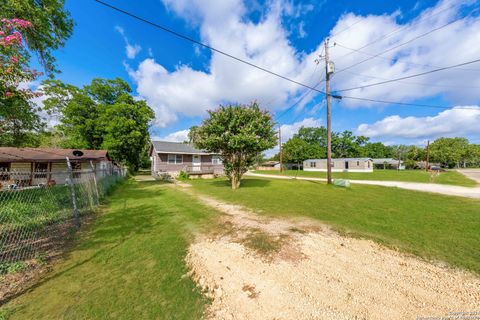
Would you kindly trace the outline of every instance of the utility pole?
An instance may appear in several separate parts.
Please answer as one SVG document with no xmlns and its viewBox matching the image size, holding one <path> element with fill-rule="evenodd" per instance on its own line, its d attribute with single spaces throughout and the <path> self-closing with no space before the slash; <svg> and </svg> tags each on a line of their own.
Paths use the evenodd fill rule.
<svg viewBox="0 0 480 320">
<path fill-rule="evenodd" d="M 329 57 L 328 46 L 329 48 L 329 39 L 327 38 L 324 43 L 325 47 L 325 55 L 326 77 L 326 89 L 327 115 L 327 183 L 330 184 L 332 183 L 332 178 L 331 157 L 331 118 L 330 95 L 330 76 L 333 72 L 333 64 L 330 64 Z"/>
<path fill-rule="evenodd" d="M 281 174 L 283 170 L 282 165 L 283 167 L 283 157 L 282 150 L 281 133 L 281 126 L 279 126 L 278 134 L 279 136 L 279 154 L 280 168 L 280 172 Z"/>
<path fill-rule="evenodd" d="M 428 173 L 429 169 L 429 140 L 427 140 L 426 155 L 426 165 L 425 169 Z"/>
</svg>

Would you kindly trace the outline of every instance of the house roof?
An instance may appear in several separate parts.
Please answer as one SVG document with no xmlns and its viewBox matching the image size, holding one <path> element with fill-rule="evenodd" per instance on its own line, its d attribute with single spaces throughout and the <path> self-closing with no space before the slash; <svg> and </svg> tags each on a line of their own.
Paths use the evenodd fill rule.
<svg viewBox="0 0 480 320">
<path fill-rule="evenodd" d="M 211 154 L 207 152 L 206 151 L 194 148 L 191 144 L 175 142 L 159 141 L 151 141 L 152 144 L 154 148 L 157 153 L 161 153 L 182 154 Z"/>
<path fill-rule="evenodd" d="M 398 159 L 388 158 L 375 158 L 377 159 L 372 159 L 374 164 L 382 164 L 386 163 L 389 164 L 393 164 L 397 165 L 399 161 Z M 403 162 L 401 159 L 400 161 L 401 165 Z"/>
<path fill-rule="evenodd" d="M 270 166 L 268 165 L 272 166 L 280 164 L 280 162 L 278 161 L 268 161 L 264 162 L 260 165 L 265 166 Z"/>
<path fill-rule="evenodd" d="M 26 148 L 4 147 L 0 147 L 0 162 L 64 162 L 67 156 L 71 160 L 83 160 L 87 161 L 92 160 L 99 161 L 106 160 L 110 160 L 107 150 L 68 149 L 44 148 Z M 72 151 L 82 151 L 83 156 L 75 156 Z"/>
<path fill-rule="evenodd" d="M 333 158 L 330 160 L 335 161 L 364 161 L 373 160 L 370 158 L 362 157 L 364 158 Z M 304 161 L 327 161 L 327 159 L 308 159 Z"/>
</svg>

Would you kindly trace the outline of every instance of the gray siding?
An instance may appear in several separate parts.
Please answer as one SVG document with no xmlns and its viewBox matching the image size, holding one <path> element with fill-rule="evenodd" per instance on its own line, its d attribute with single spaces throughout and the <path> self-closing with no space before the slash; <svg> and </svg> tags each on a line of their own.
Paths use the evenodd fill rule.
<svg viewBox="0 0 480 320">
<path fill-rule="evenodd" d="M 193 160 L 193 156 L 188 154 L 183 154 L 183 163 L 179 164 L 174 164 L 168 163 L 168 154 L 164 153 L 160 153 L 152 152 L 152 172 L 162 172 L 177 173 L 193 165 L 192 158 Z M 212 163 L 212 155 L 201 155 L 201 166 L 213 166 L 215 174 L 219 174 L 223 173 L 223 164 L 214 165 Z"/>
</svg>

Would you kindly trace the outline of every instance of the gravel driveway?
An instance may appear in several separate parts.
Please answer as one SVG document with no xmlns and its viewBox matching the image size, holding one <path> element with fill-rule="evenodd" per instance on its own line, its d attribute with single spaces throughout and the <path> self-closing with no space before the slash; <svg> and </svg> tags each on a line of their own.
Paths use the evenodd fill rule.
<svg viewBox="0 0 480 320">
<path fill-rule="evenodd" d="M 196 194 L 185 188 L 178 188 L 198 198 L 206 205 L 224 212 L 222 224 L 223 230 L 214 235 L 200 236 L 190 248 L 187 260 L 193 278 L 212 300 L 207 313 L 207 319 L 408 319 L 446 316 L 452 312 L 479 312 L 480 290 L 480 278 L 472 273 L 452 269 L 440 264 L 434 264 L 384 247 L 371 241 L 345 237 L 314 221 L 303 219 L 277 219 L 262 217 L 244 208 Z M 245 245 L 244 237 L 250 233 L 260 231 L 275 238 L 284 239 L 281 249 L 267 256 L 260 254 Z"/>
</svg>

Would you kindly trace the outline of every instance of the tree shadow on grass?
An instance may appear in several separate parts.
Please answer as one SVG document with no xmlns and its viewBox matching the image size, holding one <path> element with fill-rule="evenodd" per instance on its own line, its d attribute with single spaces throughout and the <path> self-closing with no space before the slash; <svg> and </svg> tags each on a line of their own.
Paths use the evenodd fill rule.
<svg viewBox="0 0 480 320">
<path fill-rule="evenodd" d="M 240 189 L 243 188 L 252 188 L 265 187 L 267 186 L 272 182 L 266 179 L 261 179 L 249 178 L 247 179 L 242 179 L 241 182 Z M 225 179 L 217 179 L 208 183 L 210 184 L 210 185 L 215 187 L 224 188 L 231 188 L 231 182 Z"/>
</svg>

